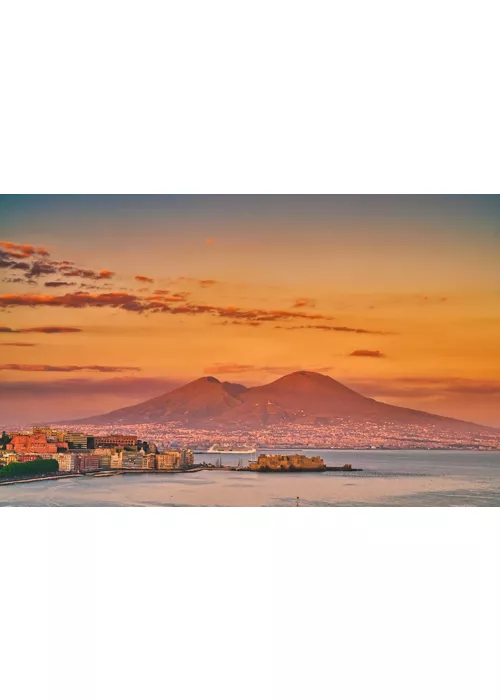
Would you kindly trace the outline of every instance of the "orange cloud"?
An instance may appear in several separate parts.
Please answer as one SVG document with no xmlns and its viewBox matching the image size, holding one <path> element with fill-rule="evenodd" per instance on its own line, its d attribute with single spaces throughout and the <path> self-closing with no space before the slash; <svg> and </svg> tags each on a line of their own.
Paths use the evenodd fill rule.
<svg viewBox="0 0 500 700">
<path fill-rule="evenodd" d="M 314 299 L 305 297 L 300 297 L 296 299 L 293 305 L 293 308 L 298 308 L 307 307 L 311 308 L 315 306 L 316 302 Z"/>
<path fill-rule="evenodd" d="M 4 248 L 4 250 L 9 251 L 13 257 L 30 257 L 36 255 L 45 256 L 49 256 L 49 252 L 46 248 L 40 247 L 36 247 L 31 245 L 25 244 L 17 244 L 12 242 L 4 241 L 0 241 L 0 247 Z"/>
<path fill-rule="evenodd" d="M 457 394 L 491 396 L 500 396 L 500 379 L 488 379 L 482 380 L 457 377 L 425 377 L 416 377 L 400 376 L 402 377 L 384 378 L 382 382 L 375 380 L 350 380 L 349 385 L 370 396 L 382 396 L 388 398 L 397 398 L 401 397 L 418 398 L 444 397 Z"/>
<path fill-rule="evenodd" d="M 60 326 L 39 326 L 41 327 L 36 327 L 20 329 L 16 332 L 25 333 L 39 333 L 50 334 L 71 333 L 82 332 L 82 329 L 74 327 Z"/>
<path fill-rule="evenodd" d="M 264 372 L 274 374 L 282 375 L 296 371 L 301 371 L 304 367 L 296 366 L 268 366 L 250 365 L 234 363 L 218 363 L 204 368 L 203 372 L 209 374 L 237 374 L 251 372 Z M 329 366 L 311 369 L 311 371 L 323 373 L 331 370 L 334 367 Z"/>
<path fill-rule="evenodd" d="M 53 288 L 66 287 L 70 287 L 75 285 L 76 284 L 72 282 L 52 281 L 51 281 L 43 283 L 45 287 Z"/>
<path fill-rule="evenodd" d="M 112 278 L 115 274 L 114 272 L 107 270 L 102 270 L 96 273 L 94 270 L 75 267 L 70 265 L 63 264 L 59 266 L 59 271 L 66 277 L 81 277 L 87 279 L 99 280 Z"/>
<path fill-rule="evenodd" d="M 209 238 L 205 239 L 205 245 L 209 246 L 214 245 L 215 241 L 215 239 L 213 238 Z"/>
<path fill-rule="evenodd" d="M 199 280 L 199 285 L 204 288 L 209 287 L 215 284 L 217 284 L 217 281 L 212 279 L 205 279 L 203 280 Z"/>
<path fill-rule="evenodd" d="M 344 326 L 316 325 L 304 325 L 300 326 L 294 326 L 290 327 L 276 326 L 276 328 L 291 330 L 311 329 L 318 330 L 336 332 L 343 332 L 361 334 L 388 335 L 393 335 L 394 333 L 386 331 L 370 330 L 359 328 L 355 328 Z"/>
<path fill-rule="evenodd" d="M 97 294 L 93 294 L 86 292 L 76 292 L 59 296 L 38 294 L 12 294 L 0 295 L 0 308 L 6 308 L 18 306 L 26 306 L 30 307 L 43 306 L 71 308 L 102 307 L 121 308 L 125 310 L 139 312 L 148 311 L 190 315 L 209 314 L 225 318 L 252 321 L 264 321 L 269 322 L 281 320 L 306 319 L 310 320 L 323 319 L 329 319 L 333 318 L 322 314 L 314 314 L 297 311 L 257 309 L 243 309 L 239 307 L 223 307 L 205 304 L 186 303 L 181 306 L 170 307 L 165 299 L 160 300 L 143 298 L 133 294 L 120 292 L 109 292 Z M 171 299 L 176 302 L 184 301 L 180 294 Z"/>
<path fill-rule="evenodd" d="M 384 358 L 387 356 L 378 350 L 365 350 L 362 349 L 351 352 L 349 356 L 354 357 L 382 358 Z"/>
<path fill-rule="evenodd" d="M 86 371 L 94 371 L 102 373 L 110 373 L 128 371 L 138 371 L 141 369 L 137 367 L 103 366 L 99 365 L 78 366 L 76 365 L 63 365 L 59 366 L 55 365 L 29 364 L 0 364 L 0 370 L 39 372 L 63 372 Z"/>
<path fill-rule="evenodd" d="M 153 283 L 154 281 L 155 280 L 151 278 L 146 276 L 140 275 L 136 275 L 135 278 L 136 281 L 146 283 Z"/>
<path fill-rule="evenodd" d="M 20 342 L 9 342 L 5 343 L 0 343 L 0 345 L 5 346 L 26 347 L 32 347 L 36 345 L 37 344 L 32 343 Z"/>
<path fill-rule="evenodd" d="M 0 333 L 46 333 L 50 334 L 61 333 L 68 333 L 81 332 L 81 329 L 73 327 L 61 326 L 44 326 L 27 328 L 19 329 L 15 329 L 8 327 L 4 326 L 0 326 Z"/>
</svg>

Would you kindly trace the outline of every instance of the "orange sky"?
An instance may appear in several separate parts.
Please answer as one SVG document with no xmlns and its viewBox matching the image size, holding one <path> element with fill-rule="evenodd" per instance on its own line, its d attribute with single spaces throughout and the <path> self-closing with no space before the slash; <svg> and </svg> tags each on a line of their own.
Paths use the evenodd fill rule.
<svg viewBox="0 0 500 700">
<path fill-rule="evenodd" d="M 98 413 L 152 396 L 166 388 L 208 374 L 248 384 L 262 383 L 299 368 L 321 371 L 376 399 L 500 426 L 500 358 L 499 206 L 497 198 L 309 198 L 263 198 L 220 198 L 0 198 L 0 376 L 0 420 L 49 420 Z"/>
</svg>

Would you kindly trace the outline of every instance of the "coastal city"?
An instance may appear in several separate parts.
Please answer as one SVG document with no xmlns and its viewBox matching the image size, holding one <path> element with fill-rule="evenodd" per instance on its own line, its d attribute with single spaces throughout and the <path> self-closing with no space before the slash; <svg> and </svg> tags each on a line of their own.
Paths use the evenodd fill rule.
<svg viewBox="0 0 500 700">
<path fill-rule="evenodd" d="M 3 430 L 0 442 L 0 479 L 53 472 L 70 474 L 95 472 L 108 473 L 135 471 L 174 471 L 223 468 L 224 454 L 242 455 L 246 460 L 240 459 L 237 466 L 226 467 L 231 469 L 284 470 L 324 468 L 324 463 L 298 455 L 290 461 L 289 457 L 266 453 L 277 450 L 303 449 L 438 449 L 499 450 L 500 438 L 497 434 L 486 431 L 458 436 L 444 431 L 429 430 L 420 426 L 408 426 L 403 432 L 401 427 L 388 424 L 381 431 L 380 426 L 342 421 L 336 426 L 289 426 L 228 431 L 195 429 L 175 424 L 145 424 L 121 427 L 120 433 L 116 433 L 116 426 L 78 426 L 33 426 L 29 428 Z"/>
<path fill-rule="evenodd" d="M 245 466 L 240 462 L 237 467 L 224 467 L 220 457 L 213 462 L 195 463 L 195 454 L 192 450 L 184 448 L 160 450 L 155 443 L 141 440 L 137 435 L 123 434 L 92 435 L 82 432 L 66 431 L 46 426 L 36 426 L 25 431 L 2 432 L 0 446 L 0 481 L 18 479 L 56 478 L 60 475 L 83 474 L 106 475 L 130 472 L 176 472 L 188 470 L 217 469 L 260 471 L 355 471 L 349 463 L 338 467 L 327 467 L 321 456 L 258 454 L 256 449 L 249 449 L 244 452 L 255 457 Z M 231 452 L 231 448 L 214 445 L 208 452 L 216 456 Z"/>
<path fill-rule="evenodd" d="M 141 435 L 143 440 L 154 443 L 161 450 L 183 448 L 203 452 L 215 444 L 224 444 L 235 451 L 243 445 L 274 449 L 467 449 L 493 450 L 500 449 L 500 431 L 479 426 L 473 431 L 461 433 L 437 426 L 407 425 L 387 421 L 383 424 L 366 420 L 361 422 L 340 418 L 336 423 L 307 425 L 275 424 L 266 427 L 252 428 L 245 427 L 232 429 L 212 427 L 208 428 L 186 426 L 179 422 L 140 423 L 119 425 L 119 430 L 127 433 Z M 102 437 L 118 430 L 115 424 L 97 426 L 82 424 L 77 427 L 82 432 Z M 59 430 L 75 431 L 75 425 L 58 425 Z"/>
</svg>

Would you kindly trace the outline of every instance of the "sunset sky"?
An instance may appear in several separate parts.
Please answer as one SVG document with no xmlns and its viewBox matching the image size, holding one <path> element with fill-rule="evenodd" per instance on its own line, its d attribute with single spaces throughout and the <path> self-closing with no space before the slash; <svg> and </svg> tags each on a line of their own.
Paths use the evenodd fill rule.
<svg viewBox="0 0 500 700">
<path fill-rule="evenodd" d="M 298 369 L 322 371 L 364 394 L 380 400 L 500 427 L 500 196 L 90 196 L 1 196 L 0 206 L 0 421 L 7 424 L 88 416 L 140 401 L 205 374 L 254 386 Z"/>
</svg>

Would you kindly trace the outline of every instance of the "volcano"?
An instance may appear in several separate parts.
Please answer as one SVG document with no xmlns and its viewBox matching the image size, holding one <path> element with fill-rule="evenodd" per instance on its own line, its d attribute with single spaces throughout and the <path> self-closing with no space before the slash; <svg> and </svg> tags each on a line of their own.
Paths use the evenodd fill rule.
<svg viewBox="0 0 500 700">
<path fill-rule="evenodd" d="M 460 434 L 480 431 L 483 427 L 476 424 L 384 403 L 364 396 L 326 375 L 307 371 L 298 371 L 265 385 L 250 388 L 230 382 L 222 382 L 214 377 L 203 377 L 174 390 L 141 403 L 104 414 L 71 422 L 95 425 L 126 425 L 152 423 L 175 423 L 195 428 L 257 429 L 268 426 L 319 425 L 339 424 L 343 421 L 358 423 L 370 423 L 381 428 L 389 423 L 393 426 L 416 426 L 422 428 L 448 430 Z"/>
</svg>

